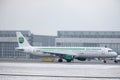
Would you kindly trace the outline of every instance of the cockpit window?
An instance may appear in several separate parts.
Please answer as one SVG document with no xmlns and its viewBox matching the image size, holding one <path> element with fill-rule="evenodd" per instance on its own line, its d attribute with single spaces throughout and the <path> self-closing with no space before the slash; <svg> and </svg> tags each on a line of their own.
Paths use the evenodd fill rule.
<svg viewBox="0 0 120 80">
<path fill-rule="evenodd" d="M 115 52 L 112 50 L 108 50 L 108 52 Z"/>
</svg>

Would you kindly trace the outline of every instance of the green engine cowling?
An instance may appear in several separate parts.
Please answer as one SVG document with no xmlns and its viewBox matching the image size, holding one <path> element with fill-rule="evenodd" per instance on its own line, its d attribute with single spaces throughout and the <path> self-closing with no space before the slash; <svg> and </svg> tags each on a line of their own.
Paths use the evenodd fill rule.
<svg viewBox="0 0 120 80">
<path fill-rule="evenodd" d="M 63 57 L 67 62 L 71 62 L 74 58 L 73 55 L 64 55 L 64 57 Z"/>
</svg>

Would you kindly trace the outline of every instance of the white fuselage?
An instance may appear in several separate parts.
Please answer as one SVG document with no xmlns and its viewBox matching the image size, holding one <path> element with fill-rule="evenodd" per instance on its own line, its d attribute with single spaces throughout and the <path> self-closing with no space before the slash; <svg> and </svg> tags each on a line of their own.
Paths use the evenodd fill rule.
<svg viewBox="0 0 120 80">
<path fill-rule="evenodd" d="M 31 54 L 44 56 L 45 55 L 50 55 L 51 52 L 52 53 L 59 53 L 57 54 L 61 53 L 59 54 L 75 55 L 77 57 L 92 58 L 112 58 L 117 56 L 117 53 L 113 51 L 113 50 L 109 48 L 99 47 L 18 47 L 17 50 L 19 50 L 19 51 L 23 49 L 24 49 L 23 52 L 31 53 Z M 47 54 L 48 52 L 49 54 Z"/>
</svg>

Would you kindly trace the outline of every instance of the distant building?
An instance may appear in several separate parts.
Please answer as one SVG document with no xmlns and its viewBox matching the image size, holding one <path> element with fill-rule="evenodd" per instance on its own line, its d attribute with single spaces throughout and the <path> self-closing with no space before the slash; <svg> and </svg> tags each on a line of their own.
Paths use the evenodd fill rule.
<svg viewBox="0 0 120 80">
<path fill-rule="evenodd" d="M 116 51 L 116 52 L 120 54 L 120 31 L 58 31 L 58 36 L 55 41 L 55 45 L 61 47 L 65 46 L 68 47 L 72 47 L 70 46 L 75 47 L 107 47 L 111 48 Z"/>
<path fill-rule="evenodd" d="M 32 41 L 32 45 L 35 46 L 55 46 L 55 40 L 56 36 L 52 36 L 42 35 L 34 35 L 30 38 L 32 38 L 31 41 Z"/>
<path fill-rule="evenodd" d="M 15 47 L 19 47 L 18 46 L 16 35 L 16 31 L 0 31 L 0 57 L 7 58 L 26 58 L 30 56 L 24 53 L 17 52 L 15 51 Z M 23 33 L 22 34 L 26 37 L 27 37 L 27 38 L 30 43 L 30 39 L 31 33 L 30 31 L 19 31 Z"/>
</svg>

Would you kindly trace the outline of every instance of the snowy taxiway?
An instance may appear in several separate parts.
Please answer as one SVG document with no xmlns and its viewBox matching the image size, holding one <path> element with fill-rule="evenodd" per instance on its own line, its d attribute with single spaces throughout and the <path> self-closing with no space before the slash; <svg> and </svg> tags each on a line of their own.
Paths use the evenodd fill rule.
<svg viewBox="0 0 120 80">
<path fill-rule="evenodd" d="M 73 63 L 26 63 L 22 62 L 24 63 L 10 62 L 12 63 L 8 62 L 0 62 L 0 80 L 67 80 L 65 79 L 74 80 L 120 80 L 120 65 L 118 64 L 119 65 L 109 64 L 89 64 Z"/>
</svg>

